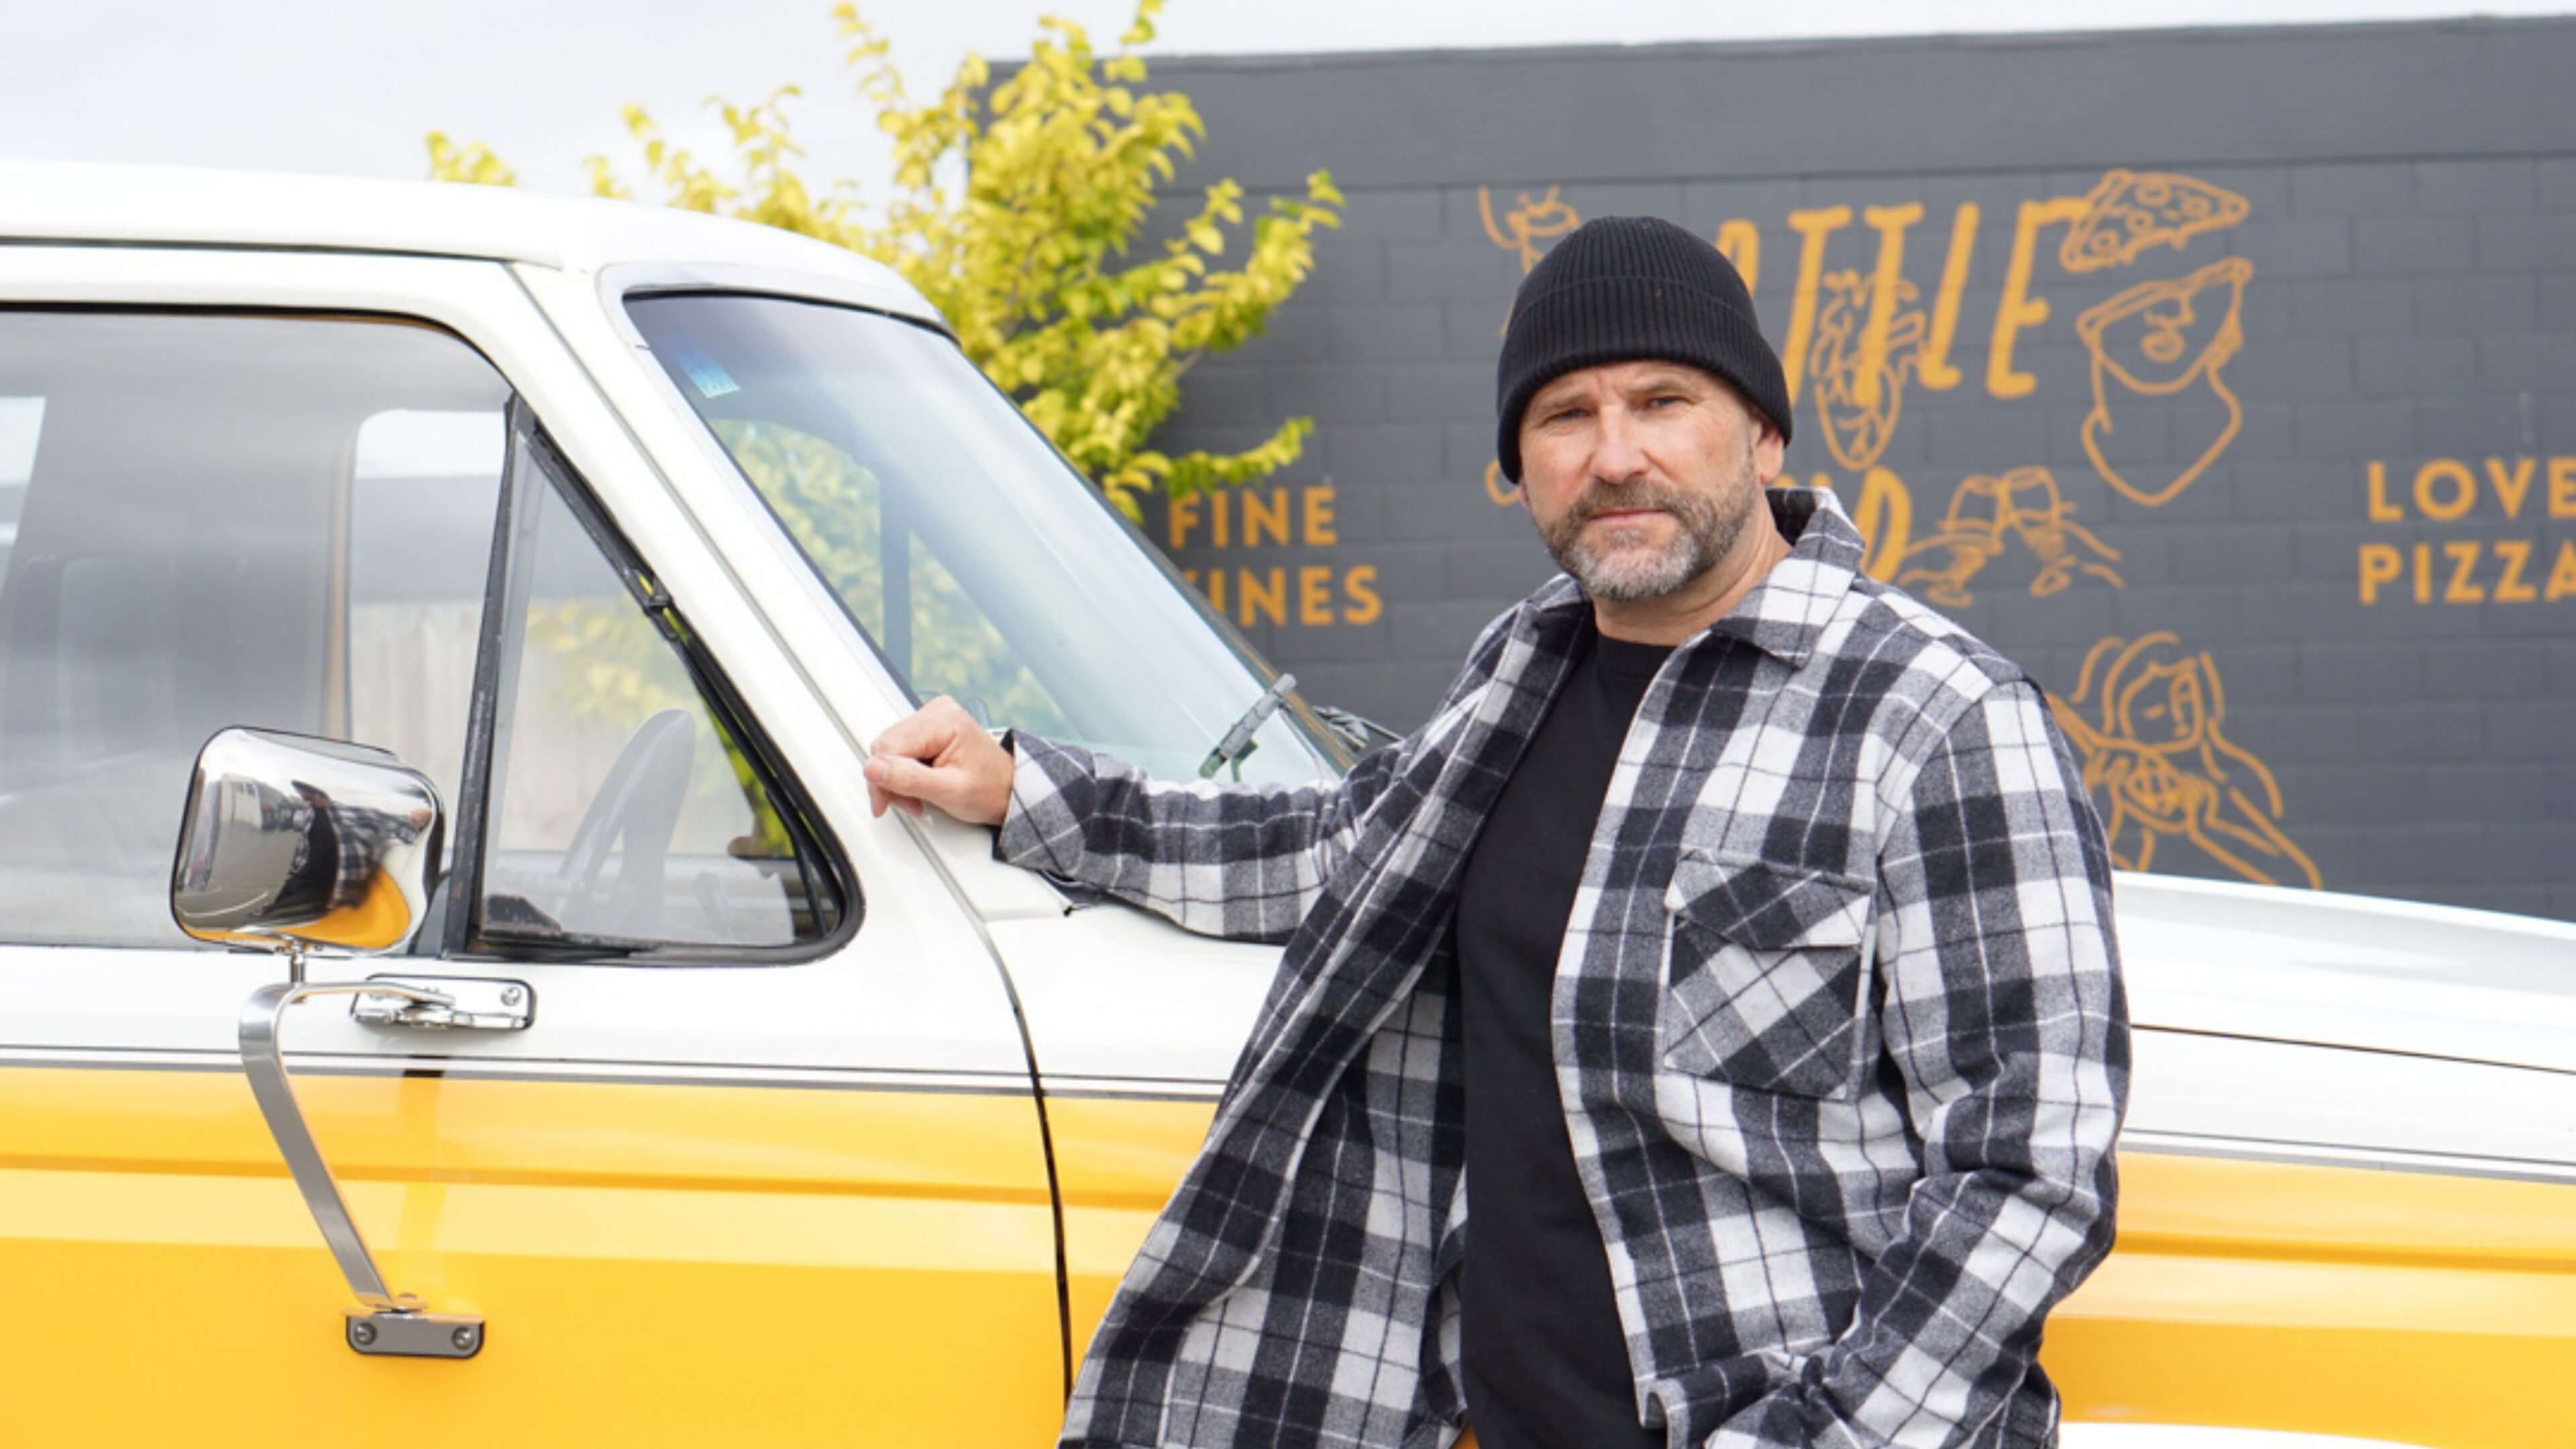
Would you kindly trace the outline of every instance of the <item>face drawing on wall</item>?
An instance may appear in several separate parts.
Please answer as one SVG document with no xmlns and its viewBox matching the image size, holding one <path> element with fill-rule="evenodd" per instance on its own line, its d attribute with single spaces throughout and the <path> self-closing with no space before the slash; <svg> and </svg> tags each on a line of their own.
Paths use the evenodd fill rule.
<svg viewBox="0 0 2576 1449">
<path fill-rule="evenodd" d="M 2102 811 L 2112 862 L 2121 869 L 2150 870 L 2160 841 L 2179 837 L 2248 881 L 2322 888 L 2319 872 L 2279 826 L 2283 800 L 2272 774 L 2255 756 L 2224 738 L 2224 689 L 2209 653 L 2187 653 L 2172 632 L 2158 632 L 2135 639 L 2105 637 L 2088 653 L 2073 696 L 2050 699 L 2053 712 L 2083 761 L 2083 780 Z"/>
<path fill-rule="evenodd" d="M 2104 481 L 2134 502 L 2155 507 L 2173 499 L 2222 454 L 2242 424 L 2242 408 L 2221 372 L 2242 344 L 2241 303 L 2253 264 L 2241 258 L 2224 258 L 2183 278 L 2141 283 L 2080 314 L 2076 328 L 2089 353 L 2094 404 L 2081 429 L 2084 447 Z M 2117 435 L 2122 418 L 2141 419 L 2161 409 L 2168 433 L 2161 460 L 2118 459 Z"/>
<path fill-rule="evenodd" d="M 2076 520 L 2049 469 L 2032 464 L 1997 476 L 1971 475 L 1955 489 L 1939 532 L 1902 546 L 1894 581 L 1945 607 L 1967 607 L 1975 602 L 1967 585 L 1986 565 L 2018 543 L 2040 562 L 2029 592 L 2044 598 L 2066 590 L 2080 574 L 2123 588 L 2123 579 L 2109 564 L 2121 556 Z"/>
<path fill-rule="evenodd" d="M 1927 330 L 1927 319 L 1918 305 L 1920 289 L 1911 281 L 1898 278 L 1894 312 L 1877 366 L 1874 404 L 1863 403 L 1862 373 L 1869 360 L 1862 338 L 1876 298 L 1872 280 L 1848 269 L 1823 278 L 1825 298 L 1809 354 L 1809 372 L 1816 384 L 1816 413 L 1826 445 L 1839 464 L 1856 472 L 1868 469 L 1883 453 L 1900 417 L 1904 388 L 1917 366 Z"/>
</svg>

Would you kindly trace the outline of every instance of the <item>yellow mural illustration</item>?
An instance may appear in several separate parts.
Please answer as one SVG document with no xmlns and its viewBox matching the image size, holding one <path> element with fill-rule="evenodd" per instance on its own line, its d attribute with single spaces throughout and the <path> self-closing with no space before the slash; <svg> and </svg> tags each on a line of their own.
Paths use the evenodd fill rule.
<svg viewBox="0 0 2576 1449">
<path fill-rule="evenodd" d="M 1537 243 L 1570 233 L 1580 224 L 1581 217 L 1559 197 L 1560 186 L 1550 186 L 1536 201 L 1526 192 L 1518 193 L 1518 204 L 1508 211 L 1499 226 L 1496 220 L 1488 187 L 1478 186 L 1478 202 L 1483 226 L 1494 245 L 1517 253 L 1524 274 L 1534 267 L 1542 252 Z"/>
<path fill-rule="evenodd" d="M 2224 687 L 2210 654 L 2188 652 L 2170 631 L 2130 638 L 2105 637 L 2089 651 L 2072 697 L 2050 699 L 2053 712 L 2082 760 L 2083 778 L 2101 810 L 2113 863 L 2124 870 L 2151 870 L 2159 844 L 2179 838 L 2251 882 L 2322 887 L 2318 869 L 2281 829 L 2282 797 L 2272 773 L 2258 758 L 2224 737 Z"/>
<path fill-rule="evenodd" d="M 2080 273 L 2126 265 L 2152 246 L 2167 245 L 2180 249 L 2194 236 L 2236 225 L 2250 213 L 2246 198 L 2226 189 L 2183 175 L 2156 172 L 2138 173 L 2115 167 L 2106 173 L 2086 197 L 2083 216 L 2071 226 L 2060 248 L 2059 261 L 2064 270 Z"/>
<path fill-rule="evenodd" d="M 2231 443 L 2242 424 L 2242 407 L 2221 372 L 2242 345 L 2241 306 L 2253 264 L 2242 258 L 2229 256 L 2181 278 L 2141 283 L 2080 314 L 2076 328 L 2090 355 L 2093 407 L 2082 426 L 2082 441 L 2101 478 L 2121 494 L 2142 505 L 2161 506 L 2185 490 Z M 2112 461 L 2105 444 L 2116 432 L 2120 415 L 2140 412 L 2143 399 L 2196 400 L 2200 408 L 2168 408 L 2167 423 L 2172 432 L 2164 462 Z"/>
<path fill-rule="evenodd" d="M 1855 271 L 1840 271 L 1822 279 L 1826 298 L 1818 318 L 1808 369 L 1817 380 L 1815 412 L 1828 450 L 1843 467 L 1860 472 L 1878 462 L 1900 418 L 1904 388 L 1918 361 L 1926 333 L 1926 316 L 1917 304 L 1920 290 L 1910 281 L 1895 277 L 1886 294 L 1893 299 L 1875 366 L 1863 339 L 1879 289 Z"/>
<path fill-rule="evenodd" d="M 1893 581 L 1910 537 L 1913 509 L 1910 490 L 1891 470 L 1877 466 L 1863 476 L 1858 500 L 1850 509 L 1851 518 L 1864 543 L 1863 574 L 1882 582 Z M 1827 475 L 1816 474 L 1815 486 L 1831 491 L 1831 482 Z"/>
<path fill-rule="evenodd" d="M 1868 570 L 1874 578 L 1916 580 L 1937 601 L 1957 607 L 1971 597 L 1967 582 L 2018 540 L 2042 561 L 2032 589 L 2046 597 L 2087 576 L 2117 586 L 2116 551 L 2078 523 L 2054 476 L 2026 469 L 1969 479 L 1951 499 L 1951 515 L 1930 538 L 1909 537 L 1913 501 L 1884 461 L 1914 387 L 1946 391 L 1964 380 L 1949 358 L 1985 213 L 1974 201 L 1952 210 L 1936 294 L 1908 275 L 1908 236 L 1928 215 L 1924 202 L 1794 209 L 1785 220 L 1798 245 L 1780 358 L 1792 405 L 1806 407 L 1801 385 L 1813 381 L 1815 430 L 1838 468 L 1861 477 L 1856 517 L 1871 545 Z M 2242 427 L 2243 411 L 2223 372 L 2243 343 L 2241 311 L 2252 263 L 2225 257 L 2182 277 L 2144 281 L 2079 314 L 2075 328 L 2088 356 L 2093 402 L 2080 427 L 2087 455 L 2103 482 L 2135 503 L 2156 507 L 2178 496 L 2224 454 Z M 2050 319 L 2043 278 L 2047 232 L 2064 228 L 2055 256 L 2064 272 L 2095 273 L 2131 266 L 2144 255 L 2238 225 L 2251 213 L 2245 196 L 2183 173 L 2110 168 L 2084 195 L 2044 195 L 2024 201 L 2010 223 L 2010 261 L 1994 311 L 1986 390 L 1997 401 L 2028 396 L 2038 380 L 2014 365 L 2015 342 Z M 1479 215 L 1489 240 L 1531 270 L 1549 243 L 1582 223 L 1558 184 L 1498 203 L 1491 187 L 1478 187 Z M 1763 251 L 1763 224 L 1737 216 L 1719 224 L 1713 241 L 1754 286 Z M 1520 492 L 1489 463 L 1481 481 L 1494 506 L 1517 507 Z M 2120 448 L 2123 422 L 2164 446 Z M 1855 240 L 1876 242 L 1873 265 L 1850 265 Z"/>
<path fill-rule="evenodd" d="M 1895 582 L 1944 607 L 1967 607 L 1975 602 L 1967 584 L 1990 563 L 2017 544 L 2039 562 L 2028 592 L 2043 598 L 2063 591 L 2080 576 L 2089 576 L 2117 589 L 2125 583 L 2110 564 L 2122 556 L 2077 521 L 2049 469 L 2032 464 L 1997 476 L 1975 475 L 1964 480 L 1954 491 L 1939 531 L 1920 540 L 1894 542 Z"/>
</svg>

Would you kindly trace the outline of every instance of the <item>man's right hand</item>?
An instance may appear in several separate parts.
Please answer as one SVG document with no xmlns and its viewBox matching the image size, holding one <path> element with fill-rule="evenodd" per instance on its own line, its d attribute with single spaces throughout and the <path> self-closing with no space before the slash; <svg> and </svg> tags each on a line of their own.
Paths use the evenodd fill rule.
<svg viewBox="0 0 2576 1449">
<path fill-rule="evenodd" d="M 968 824 L 998 825 L 1005 819 L 1014 767 L 1013 757 L 970 715 L 950 698 L 941 696 L 886 731 L 873 742 L 863 770 L 873 815 L 882 816 L 889 805 L 901 805 L 918 816 L 925 802 Z"/>
</svg>

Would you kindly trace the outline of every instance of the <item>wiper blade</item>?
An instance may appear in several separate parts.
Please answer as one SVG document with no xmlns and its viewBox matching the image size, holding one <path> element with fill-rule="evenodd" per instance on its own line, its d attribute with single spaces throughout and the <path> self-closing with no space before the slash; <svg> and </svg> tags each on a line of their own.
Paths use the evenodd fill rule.
<svg viewBox="0 0 2576 1449">
<path fill-rule="evenodd" d="M 1243 713 L 1218 741 L 1199 767 L 1198 774 L 1201 779 L 1213 777 L 1219 769 L 1231 767 L 1234 780 L 1240 781 L 1240 762 L 1257 748 L 1253 736 L 1283 704 L 1296 685 L 1295 675 L 1282 672 Z"/>
<path fill-rule="evenodd" d="M 1378 743 L 1399 742 L 1403 737 L 1399 732 L 1357 713 L 1334 706 L 1310 704 L 1309 709 L 1354 755 L 1366 753 Z"/>
</svg>

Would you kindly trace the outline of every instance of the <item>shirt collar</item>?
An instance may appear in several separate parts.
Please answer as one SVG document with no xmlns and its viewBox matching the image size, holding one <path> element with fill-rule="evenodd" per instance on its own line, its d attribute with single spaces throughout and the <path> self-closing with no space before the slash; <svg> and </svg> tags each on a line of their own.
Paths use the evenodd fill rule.
<svg viewBox="0 0 2576 1449">
<path fill-rule="evenodd" d="M 1825 489 L 1791 486 L 1765 489 L 1765 497 L 1779 531 L 1792 542 L 1791 551 L 1750 591 L 1699 637 L 1726 636 L 1742 640 L 1796 668 L 1807 663 L 1820 635 L 1839 609 L 1859 572 L 1866 545 L 1832 493 Z M 1570 616 L 1589 612 L 1590 604 L 1572 579 L 1561 575 L 1532 599 L 1542 613 L 1562 612 Z"/>
<path fill-rule="evenodd" d="M 1821 634 L 1842 606 L 1859 570 L 1866 545 L 1830 490 L 1793 485 L 1764 491 L 1779 531 L 1792 542 L 1791 551 L 1707 633 L 1737 637 L 1797 668 L 1807 663 Z"/>
</svg>

